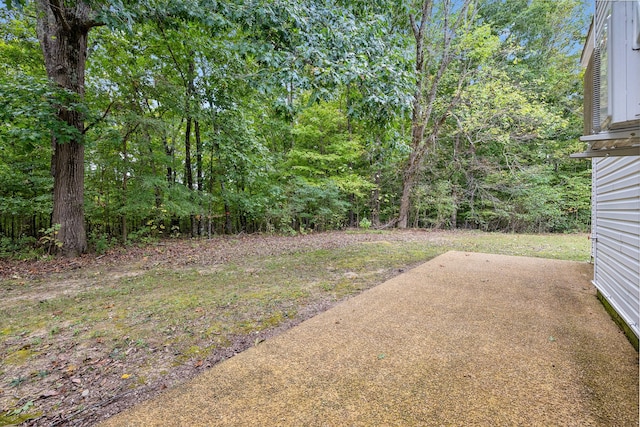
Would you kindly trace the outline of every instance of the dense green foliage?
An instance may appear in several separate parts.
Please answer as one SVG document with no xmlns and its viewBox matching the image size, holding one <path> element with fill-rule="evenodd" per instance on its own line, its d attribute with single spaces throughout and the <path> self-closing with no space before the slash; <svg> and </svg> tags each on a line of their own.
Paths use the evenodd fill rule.
<svg viewBox="0 0 640 427">
<path fill-rule="evenodd" d="M 174 235 L 208 236 L 219 233 L 325 230 L 357 225 L 361 221 L 376 228 L 397 218 L 404 170 L 411 148 L 411 102 L 415 81 L 409 15 L 421 10 L 419 2 L 355 1 L 239 1 L 231 2 L 136 2 L 105 8 L 102 2 L 91 2 L 103 24 L 90 32 L 84 100 L 48 84 L 36 33 L 35 12 L 30 2 L 13 2 L 21 7 L 0 10 L 0 257 L 24 245 L 50 242 L 55 227 L 51 222 L 51 134 L 59 141 L 78 136 L 55 116 L 59 105 L 82 112 L 85 122 L 85 215 L 90 244 L 99 251 L 115 242 Z M 483 0 L 473 10 L 473 31 L 456 37 L 455 58 L 441 82 L 435 109 L 448 105 L 463 66 L 470 77 L 422 165 L 411 196 L 410 226 L 546 232 L 584 229 L 589 221 L 589 164 L 569 160 L 566 155 L 579 150 L 581 88 L 577 55 L 585 22 L 580 0 Z"/>
</svg>

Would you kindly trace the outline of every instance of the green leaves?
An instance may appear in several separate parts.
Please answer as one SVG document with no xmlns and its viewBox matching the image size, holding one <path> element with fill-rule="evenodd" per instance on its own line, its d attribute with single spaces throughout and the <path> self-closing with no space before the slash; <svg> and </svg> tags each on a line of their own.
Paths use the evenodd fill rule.
<svg viewBox="0 0 640 427">
<path fill-rule="evenodd" d="M 52 135 L 61 142 L 82 138 L 86 149 L 85 209 L 93 234 L 112 238 L 159 235 L 160 226 L 191 234 L 192 217 L 209 223 L 198 225 L 213 232 L 237 231 L 323 229 L 357 223 L 358 217 L 368 217 L 375 226 L 395 218 L 402 188 L 402 171 L 411 151 L 410 119 L 416 87 L 414 38 L 408 25 L 409 12 L 418 13 L 417 2 L 371 1 L 271 1 L 89 0 L 94 16 L 89 41 L 85 100 L 47 84 L 30 2 L 11 1 L 15 8 L 1 10 L 0 47 L 0 89 L 0 215 L 4 218 L 42 216 L 44 224 L 20 226 L 28 234 L 51 225 L 46 223 L 51 208 L 50 143 Z M 508 228 L 518 221 L 518 229 L 566 229 L 585 219 L 588 202 L 588 164 L 567 163 L 563 158 L 577 143 L 580 85 L 572 49 L 581 17 L 575 15 L 577 0 L 486 0 L 463 17 L 465 25 L 453 33 L 450 63 L 435 89 L 431 119 L 425 120 L 427 134 L 438 126 L 437 139 L 427 152 L 411 198 L 410 225 Z M 425 90 L 438 74 L 437 61 L 443 57 L 443 2 L 435 1 L 433 29 L 426 39 Z M 85 131 L 70 127 L 56 119 L 60 107 L 76 111 L 85 118 Z M 192 123 L 189 156 L 186 149 L 186 122 Z M 188 172 L 195 177 L 193 189 L 187 187 Z M 461 2 L 450 2 L 455 18 Z M 0 220 L 0 234 L 7 230 Z"/>
</svg>

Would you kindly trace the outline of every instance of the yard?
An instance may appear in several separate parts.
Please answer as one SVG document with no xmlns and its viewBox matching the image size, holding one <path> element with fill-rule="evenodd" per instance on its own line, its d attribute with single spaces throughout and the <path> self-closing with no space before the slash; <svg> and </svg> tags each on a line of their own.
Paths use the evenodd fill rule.
<svg viewBox="0 0 640 427">
<path fill-rule="evenodd" d="M 200 240 L 161 240 L 147 246 L 116 249 L 102 255 L 85 256 L 75 260 L 55 259 L 32 262 L 0 261 L 0 285 L 3 297 L 0 303 L 0 426 L 28 420 L 27 425 L 90 424 L 99 414 L 112 414 L 193 377 L 208 367 L 289 328 L 343 300 L 449 250 L 468 251 L 585 261 L 590 260 L 589 241 L 586 234 L 523 235 L 456 231 L 351 231 L 291 236 L 247 235 Z"/>
</svg>

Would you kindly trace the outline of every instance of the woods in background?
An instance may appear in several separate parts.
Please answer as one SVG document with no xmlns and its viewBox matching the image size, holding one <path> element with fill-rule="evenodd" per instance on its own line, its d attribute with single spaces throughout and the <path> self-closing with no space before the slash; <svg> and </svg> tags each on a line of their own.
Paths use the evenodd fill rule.
<svg viewBox="0 0 640 427">
<path fill-rule="evenodd" d="M 321 231 L 365 224 L 375 226 L 463 228 L 525 232 L 561 232 L 587 229 L 590 215 L 590 164 L 568 160 L 568 153 L 580 151 L 581 118 L 580 49 L 587 24 L 581 0 L 353 1 L 135 1 L 13 1 L 0 10 L 0 257 L 29 249 L 76 256 L 88 249 L 102 251 L 111 245 L 167 236 L 209 236 L 220 233 Z M 62 51 L 53 42 L 66 46 L 68 58 L 55 57 Z"/>
</svg>

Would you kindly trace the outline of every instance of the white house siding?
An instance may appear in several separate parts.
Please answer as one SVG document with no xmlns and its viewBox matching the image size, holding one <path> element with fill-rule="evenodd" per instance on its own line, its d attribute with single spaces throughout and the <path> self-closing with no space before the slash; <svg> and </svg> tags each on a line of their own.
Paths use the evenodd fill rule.
<svg viewBox="0 0 640 427">
<path fill-rule="evenodd" d="M 640 336 L 639 324 L 640 320 L 640 156 L 621 157 L 593 158 L 593 227 L 594 284 L 600 292 L 628 325 L 636 336 Z"/>
</svg>

